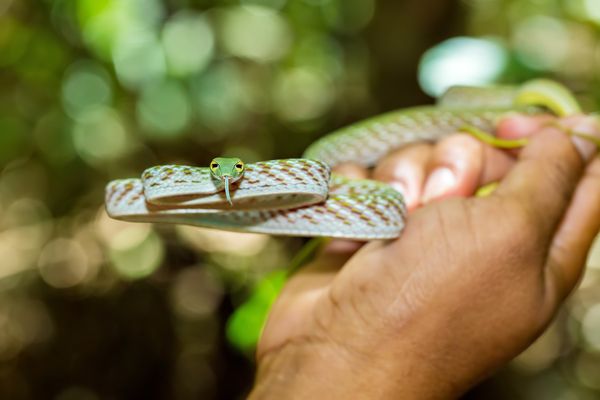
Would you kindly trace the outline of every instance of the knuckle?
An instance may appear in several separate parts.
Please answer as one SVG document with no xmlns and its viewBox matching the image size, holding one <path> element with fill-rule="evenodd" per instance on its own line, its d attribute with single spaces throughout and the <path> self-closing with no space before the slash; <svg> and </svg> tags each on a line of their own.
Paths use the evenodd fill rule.
<svg viewBox="0 0 600 400">
<path fill-rule="evenodd" d="M 590 179 L 600 182 L 600 158 L 596 158 L 588 167 L 586 171 L 586 176 Z"/>
<path fill-rule="evenodd" d="M 544 243 L 547 237 L 544 232 L 540 218 L 544 218 L 541 214 L 542 210 L 530 207 L 521 202 L 513 201 L 505 209 L 506 218 L 504 223 L 508 225 L 504 230 L 505 234 L 503 239 L 505 243 L 505 247 L 510 255 L 521 260 L 535 261 L 541 261 L 540 257 L 543 253 Z"/>
<path fill-rule="evenodd" d="M 538 218 L 537 211 L 526 205 L 522 202 L 516 201 L 512 201 L 508 206 L 505 212 L 509 224 L 512 225 L 514 232 L 527 236 L 533 235 L 536 227 Z"/>
<path fill-rule="evenodd" d="M 458 159 L 465 158 L 469 159 L 469 157 L 473 158 L 478 156 L 483 150 L 483 143 L 472 137 L 466 134 L 458 133 L 449 136 L 441 140 L 436 146 L 434 152 L 434 158 L 440 163 L 444 164 L 449 163 L 453 164 Z"/>
<path fill-rule="evenodd" d="M 558 195 L 561 201 L 569 201 L 574 188 L 577 182 L 577 175 L 570 164 L 564 160 L 559 160 L 550 164 L 547 169 L 547 178 L 550 182 L 551 187 L 555 189 L 557 197 Z"/>
</svg>

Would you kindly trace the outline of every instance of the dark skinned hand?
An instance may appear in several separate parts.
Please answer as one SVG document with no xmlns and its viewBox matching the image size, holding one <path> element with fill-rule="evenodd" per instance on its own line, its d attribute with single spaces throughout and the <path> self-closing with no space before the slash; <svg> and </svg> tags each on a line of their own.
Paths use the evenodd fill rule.
<svg viewBox="0 0 600 400">
<path fill-rule="evenodd" d="M 500 122 L 497 135 L 505 138 L 530 137 L 530 143 L 520 151 L 512 153 L 493 149 L 466 135 L 456 134 L 436 144 L 416 144 L 395 152 L 379 163 L 371 177 L 391 183 L 405 194 L 411 213 L 399 240 L 372 242 L 364 246 L 346 241 L 335 241 L 289 281 L 273 308 L 258 348 L 258 375 L 251 399 L 387 398 L 418 399 L 454 398 L 520 353 L 541 334 L 580 279 L 590 246 L 600 227 L 600 162 L 591 143 L 565 134 L 564 130 L 548 124 L 548 117 L 511 117 Z M 600 129 L 593 118 L 578 116 L 555 121 L 567 128 L 600 137 Z M 471 197 L 479 186 L 500 180 L 497 190 L 486 198 Z M 368 177 L 367 171 L 347 164 L 339 171 L 351 176 Z"/>
</svg>

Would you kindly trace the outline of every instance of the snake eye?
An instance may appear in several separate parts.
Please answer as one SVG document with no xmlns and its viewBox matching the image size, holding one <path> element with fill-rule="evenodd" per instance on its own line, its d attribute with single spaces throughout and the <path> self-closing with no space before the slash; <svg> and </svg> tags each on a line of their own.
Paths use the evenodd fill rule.
<svg viewBox="0 0 600 400">
<path fill-rule="evenodd" d="M 213 171 L 217 169 L 219 166 L 219 164 L 218 163 L 213 161 L 210 165 L 211 170 L 213 170 Z"/>
<path fill-rule="evenodd" d="M 241 162 L 238 162 L 235 166 L 236 170 L 240 171 L 243 170 L 244 166 L 245 165 Z"/>
</svg>

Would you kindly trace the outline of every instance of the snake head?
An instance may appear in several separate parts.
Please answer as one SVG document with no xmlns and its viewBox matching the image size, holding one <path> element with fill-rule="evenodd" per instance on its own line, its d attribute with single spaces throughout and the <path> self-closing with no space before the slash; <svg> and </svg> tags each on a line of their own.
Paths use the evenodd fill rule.
<svg viewBox="0 0 600 400">
<path fill-rule="evenodd" d="M 209 168 L 213 177 L 223 183 L 227 200 L 231 206 L 233 204 L 230 195 L 230 185 L 242 178 L 245 169 L 245 165 L 241 159 L 232 157 L 233 158 L 217 157 L 211 161 Z"/>
</svg>

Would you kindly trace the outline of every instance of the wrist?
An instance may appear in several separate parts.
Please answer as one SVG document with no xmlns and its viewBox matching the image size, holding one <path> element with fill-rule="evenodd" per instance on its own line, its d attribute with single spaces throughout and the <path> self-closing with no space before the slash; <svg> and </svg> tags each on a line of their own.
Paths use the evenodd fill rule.
<svg viewBox="0 0 600 400">
<path fill-rule="evenodd" d="M 390 357 L 392 353 L 380 354 L 368 353 L 360 354 L 330 343 L 310 343 L 289 343 L 265 354 L 259 360 L 256 381 L 250 399 L 254 400 L 275 399 L 334 398 L 367 398 L 440 399 L 454 397 L 459 395 L 451 385 L 446 385 L 440 375 L 433 372 L 425 359 L 416 360 L 415 355 L 406 354 L 401 357 Z"/>
<path fill-rule="evenodd" d="M 344 382 L 354 382 L 357 377 L 353 376 L 361 365 L 349 360 L 342 349 L 335 350 L 332 345 L 320 343 L 306 342 L 290 342 L 278 348 L 271 350 L 261 356 L 258 362 L 256 381 L 250 399 L 254 400 L 307 398 L 338 397 L 345 393 L 347 386 Z M 354 372 L 349 368 L 354 365 Z"/>
</svg>

